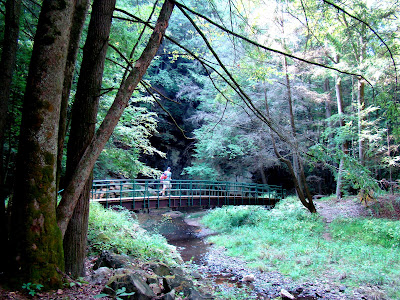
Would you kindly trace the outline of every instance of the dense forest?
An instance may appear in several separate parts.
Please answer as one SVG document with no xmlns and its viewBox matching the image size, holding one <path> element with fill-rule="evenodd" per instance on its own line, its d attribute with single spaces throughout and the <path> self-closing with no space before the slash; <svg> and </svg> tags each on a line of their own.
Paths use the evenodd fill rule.
<svg viewBox="0 0 400 300">
<path fill-rule="evenodd" d="M 59 270 L 78 276 L 82 273 L 87 226 L 89 193 L 93 178 L 156 178 L 169 165 L 175 178 L 187 178 L 280 184 L 297 196 L 308 211 L 315 212 L 312 196 L 316 194 L 335 194 L 339 199 L 350 192 L 367 201 L 383 189 L 389 190 L 399 186 L 399 149 L 399 48 L 400 4 L 393 0 L 374 1 L 360 0 L 345 1 L 275 0 L 232 1 L 214 0 L 201 1 L 103 0 L 1 0 L 0 5 L 1 49 L 0 110 L 0 185 L 2 254 L 11 258 L 2 260 L 0 271 L 12 274 L 16 282 L 41 282 L 47 287 L 57 287 L 63 282 Z"/>
</svg>

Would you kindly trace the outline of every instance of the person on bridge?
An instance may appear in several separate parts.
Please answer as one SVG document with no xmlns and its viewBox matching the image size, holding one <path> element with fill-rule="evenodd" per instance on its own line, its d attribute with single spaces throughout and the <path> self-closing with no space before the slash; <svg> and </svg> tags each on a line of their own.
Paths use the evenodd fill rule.
<svg viewBox="0 0 400 300">
<path fill-rule="evenodd" d="M 161 192 L 159 193 L 163 196 L 165 196 L 166 190 L 168 189 L 170 194 L 171 184 L 172 174 L 171 169 L 169 166 L 164 172 L 162 176 L 162 180 L 161 181 L 163 185 L 163 188 Z"/>
</svg>

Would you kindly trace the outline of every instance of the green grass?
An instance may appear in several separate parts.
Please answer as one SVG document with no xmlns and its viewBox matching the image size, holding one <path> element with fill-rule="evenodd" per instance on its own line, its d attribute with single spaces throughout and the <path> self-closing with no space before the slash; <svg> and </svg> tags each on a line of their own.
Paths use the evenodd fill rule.
<svg viewBox="0 0 400 300">
<path fill-rule="evenodd" d="M 269 211 L 259 207 L 225 207 L 211 211 L 202 221 L 205 225 L 222 233 L 217 236 L 210 237 L 211 242 L 224 246 L 227 250 L 229 255 L 243 257 L 252 267 L 265 271 L 276 270 L 298 281 L 311 280 L 327 276 L 340 285 L 355 287 L 362 285 L 371 285 L 380 286 L 385 292 L 387 297 L 391 299 L 400 299 L 400 289 L 398 285 L 400 278 L 400 222 L 380 219 L 340 219 L 333 222 L 327 228 L 320 216 L 311 214 L 302 207 L 298 200 L 292 198 L 281 201 L 275 209 Z M 327 229 L 333 238 L 328 240 L 324 238 L 323 234 Z"/>
<path fill-rule="evenodd" d="M 133 214 L 127 210 L 122 208 L 118 210 L 106 209 L 97 203 L 91 203 L 90 208 L 88 238 L 89 253 L 93 254 L 97 254 L 103 250 L 111 250 L 117 253 L 122 253 L 130 255 L 142 261 L 159 260 L 173 266 L 180 260 L 180 256 L 174 246 L 168 245 L 167 241 L 162 235 L 150 233 L 141 228 L 138 223 Z"/>
</svg>

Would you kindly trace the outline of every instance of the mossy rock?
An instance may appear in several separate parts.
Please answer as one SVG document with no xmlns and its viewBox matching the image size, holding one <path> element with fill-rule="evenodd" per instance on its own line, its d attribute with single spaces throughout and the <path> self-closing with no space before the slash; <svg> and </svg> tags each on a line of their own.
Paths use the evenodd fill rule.
<svg viewBox="0 0 400 300">
<path fill-rule="evenodd" d="M 156 296 L 155 294 L 148 284 L 137 274 L 133 271 L 129 274 L 121 274 L 112 276 L 103 290 L 103 292 L 110 295 L 114 297 L 117 296 L 115 292 L 124 287 L 127 294 L 133 292 L 136 294 L 127 297 L 127 299 L 136 299 L 134 300 L 141 299 L 139 300 L 151 299 Z"/>
<path fill-rule="evenodd" d="M 181 289 L 183 289 L 185 287 L 193 287 L 193 282 L 182 276 L 176 274 L 174 275 L 166 276 L 164 277 L 168 285 L 169 289 L 174 289 L 176 290 L 180 288 Z"/>
<path fill-rule="evenodd" d="M 170 267 L 169 268 L 166 264 L 159 262 L 150 262 L 145 266 L 152 270 L 155 274 L 162 277 L 165 276 L 172 275 L 173 273 Z"/>
<path fill-rule="evenodd" d="M 103 242 L 106 242 L 111 240 L 110 237 L 105 234 L 105 233 L 102 232 L 97 235 L 97 239 Z"/>
<path fill-rule="evenodd" d="M 131 267 L 134 260 L 133 258 L 127 255 L 123 254 L 116 254 L 109 251 L 103 251 L 101 254 L 94 267 L 94 269 L 97 269 L 101 267 L 106 267 L 114 269 L 124 268 L 128 268 Z"/>
</svg>

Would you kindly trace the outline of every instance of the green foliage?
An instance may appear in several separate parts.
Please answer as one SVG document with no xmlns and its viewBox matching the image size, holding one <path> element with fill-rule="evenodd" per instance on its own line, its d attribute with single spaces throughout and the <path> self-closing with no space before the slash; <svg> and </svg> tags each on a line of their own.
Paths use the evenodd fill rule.
<svg viewBox="0 0 400 300">
<path fill-rule="evenodd" d="M 114 290 L 115 294 L 111 296 L 112 298 L 117 300 L 121 300 L 126 299 L 121 297 L 127 297 L 131 296 L 135 294 L 135 292 L 129 292 L 131 293 L 126 292 L 126 288 L 124 287 L 123 287 L 119 289 L 115 291 Z M 95 295 L 94 298 L 96 299 L 106 297 L 111 297 L 109 296 L 111 295 L 102 293 L 103 294 Z M 111 287 L 105 286 L 109 289 L 112 290 Z"/>
<path fill-rule="evenodd" d="M 88 245 L 91 253 L 98 253 L 104 250 L 111 250 L 133 256 L 143 261 L 158 259 L 169 264 L 175 264 L 178 256 L 175 247 L 169 245 L 164 237 L 158 234 L 151 234 L 140 228 L 134 214 L 125 209 L 121 208 L 119 210 L 103 208 L 100 204 L 91 202 L 89 220 Z"/>
<path fill-rule="evenodd" d="M 94 170 L 94 178 L 106 178 L 109 173 L 119 174 L 127 178 L 135 178 L 139 172 L 141 166 L 138 160 L 138 155 L 136 149 L 126 150 L 113 147 L 106 147 L 102 152 L 99 158 L 96 163 L 96 166 Z"/>
<path fill-rule="evenodd" d="M 234 125 L 238 123 L 236 112 L 233 110 L 226 113 L 226 117 L 219 125 L 208 124 L 195 131 L 197 142 L 195 148 L 194 160 L 192 166 L 184 168 L 184 174 L 188 174 L 195 179 L 224 179 L 228 180 L 234 176 L 246 176 L 249 171 L 254 169 L 254 156 L 257 155 L 258 146 L 254 140 L 247 135 L 252 134 L 244 128 L 239 128 Z"/>
<path fill-rule="evenodd" d="M 213 210 L 201 221 L 206 225 L 221 233 L 208 239 L 212 242 L 225 247 L 230 255 L 239 256 L 248 261 L 251 266 L 260 270 L 267 271 L 277 270 L 299 281 L 312 280 L 328 274 L 338 285 L 342 284 L 357 288 L 360 284 L 370 285 L 379 285 L 384 291 L 388 299 L 395 299 L 398 294 L 395 283 L 400 279 L 400 258 L 398 254 L 400 246 L 400 222 L 381 219 L 338 219 L 327 225 L 318 215 L 310 213 L 302 207 L 296 198 L 283 199 L 274 209 L 227 207 Z M 324 234 L 329 234 L 332 238 L 325 238 Z"/>
<path fill-rule="evenodd" d="M 174 72 L 170 72 L 166 70 L 160 70 L 157 75 L 158 76 L 153 76 L 152 81 L 153 84 L 157 86 L 161 86 L 166 89 L 169 93 L 170 94 L 176 94 L 178 91 L 178 87 L 177 82 L 179 82 L 179 73 L 174 76 Z"/>
<path fill-rule="evenodd" d="M 131 100 L 130 104 L 125 110 L 110 139 L 95 165 L 94 173 L 96 178 L 106 178 L 110 172 L 116 174 L 129 178 L 134 178 L 139 174 L 151 177 L 156 177 L 158 171 L 148 166 L 139 160 L 141 152 L 150 155 L 156 154 L 165 158 L 165 154 L 158 150 L 150 144 L 149 140 L 152 135 L 157 132 L 157 127 L 156 114 L 148 111 L 150 110 L 145 106 L 152 106 L 154 99 L 147 97 L 141 97 L 137 94 L 137 98 Z M 113 99 L 104 95 L 100 104 L 99 120 L 104 117 Z"/>
<path fill-rule="evenodd" d="M 43 285 L 39 284 L 32 283 L 28 282 L 30 283 L 24 283 L 22 286 L 23 289 L 27 291 L 29 295 L 34 296 L 43 288 Z"/>
<path fill-rule="evenodd" d="M 386 248 L 395 247 L 400 247 L 400 221 L 394 221 L 383 219 L 337 219 L 331 223 L 332 235 L 336 238 L 340 238 L 343 240 L 348 239 L 352 240 L 354 239 L 361 240 L 369 244 L 380 245 Z"/>
<path fill-rule="evenodd" d="M 386 130 L 381 128 L 380 118 L 373 118 L 370 116 L 380 111 L 377 107 L 371 106 L 363 110 L 363 128 L 359 137 L 357 122 L 359 120 L 353 115 L 344 115 L 345 126 L 339 127 L 326 127 L 321 136 L 324 140 L 320 143 L 317 143 L 309 148 L 309 154 L 314 158 L 314 162 L 326 162 L 327 166 L 330 166 L 334 174 L 338 172 L 334 164 L 339 164 L 340 160 L 343 159 L 344 165 L 343 179 L 347 185 L 355 189 L 360 189 L 367 190 L 371 192 L 378 192 L 379 188 L 372 172 L 371 169 L 376 167 L 376 159 L 380 159 L 382 164 L 379 168 L 384 168 L 383 163 L 387 163 L 387 167 L 390 163 L 394 163 L 395 158 L 388 159 L 382 150 L 386 148 L 383 144 Z M 368 144 L 368 149 L 365 153 L 367 163 L 364 167 L 359 161 L 358 154 L 358 143 L 350 143 L 350 141 L 357 141 L 360 137 Z M 339 122 L 341 116 L 337 114 L 326 120 L 334 124 Z M 342 146 L 346 141 L 350 146 L 347 154 L 343 152 Z"/>
<path fill-rule="evenodd" d="M 206 215 L 202 220 L 208 226 L 216 230 L 222 231 L 231 230 L 237 227 L 244 226 L 251 226 L 255 225 L 265 217 L 266 211 L 263 207 L 253 206 L 226 206 L 224 207 L 215 209 L 211 213 Z"/>
<path fill-rule="evenodd" d="M 186 167 L 182 173 L 182 176 L 186 174 L 190 176 L 190 178 L 194 178 L 198 180 L 214 180 L 214 181 L 221 177 L 218 171 L 211 166 L 208 166 L 207 163 L 201 163 L 197 162 L 192 165 L 194 166 Z"/>
<path fill-rule="evenodd" d="M 89 284 L 89 282 L 85 281 L 83 277 L 79 277 L 77 280 L 69 282 L 64 284 L 65 286 L 70 287 L 79 286 L 79 287 L 85 284 Z"/>
<path fill-rule="evenodd" d="M 223 283 L 219 283 L 216 287 L 217 290 L 214 294 L 216 298 L 216 299 L 233 300 L 242 300 L 251 299 L 251 296 L 248 290 L 244 287 L 240 288 L 236 287 L 232 287 L 232 283 L 231 285 Z"/>
</svg>

